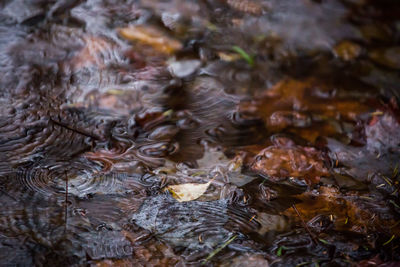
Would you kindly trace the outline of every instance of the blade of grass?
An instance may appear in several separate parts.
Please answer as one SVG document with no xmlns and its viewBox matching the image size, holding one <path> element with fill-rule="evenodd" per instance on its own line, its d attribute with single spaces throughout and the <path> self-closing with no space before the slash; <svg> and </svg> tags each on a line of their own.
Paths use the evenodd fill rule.
<svg viewBox="0 0 400 267">
<path fill-rule="evenodd" d="M 203 261 L 202 265 L 204 265 L 206 263 L 217 254 L 223 249 L 236 239 L 237 235 L 234 236 L 229 239 L 229 240 L 224 243 L 219 247 L 209 254 L 209 256 Z"/>
<path fill-rule="evenodd" d="M 327 245 L 331 244 L 327 241 L 323 239 L 319 238 L 319 241 L 326 245 Z"/>
<path fill-rule="evenodd" d="M 289 248 L 285 246 L 280 246 L 277 251 L 276 254 L 279 258 L 282 254 L 283 249 L 284 250 L 288 250 Z"/>
<path fill-rule="evenodd" d="M 235 45 L 235 46 L 232 47 L 232 50 L 240 55 L 243 59 L 247 61 L 247 62 L 250 66 L 254 66 L 254 60 L 252 56 L 251 56 L 241 48 L 240 47 Z"/>
<path fill-rule="evenodd" d="M 383 242 L 383 246 L 385 246 L 389 244 L 395 237 L 395 235 L 392 235 L 392 236 L 389 240 L 384 243 Z"/>
<path fill-rule="evenodd" d="M 393 200 L 389 200 L 389 202 L 395 206 L 396 208 L 400 209 L 400 206 L 396 204 Z"/>
<path fill-rule="evenodd" d="M 279 248 L 277 251 L 276 255 L 279 257 L 282 255 L 282 249 L 284 248 L 280 247 Z"/>
<path fill-rule="evenodd" d="M 303 262 L 301 263 L 296 265 L 296 267 L 299 267 L 304 266 L 311 263 L 312 262 Z"/>
<path fill-rule="evenodd" d="M 398 162 L 393 170 L 392 177 L 393 178 L 395 178 L 399 172 L 399 165 Z"/>
</svg>

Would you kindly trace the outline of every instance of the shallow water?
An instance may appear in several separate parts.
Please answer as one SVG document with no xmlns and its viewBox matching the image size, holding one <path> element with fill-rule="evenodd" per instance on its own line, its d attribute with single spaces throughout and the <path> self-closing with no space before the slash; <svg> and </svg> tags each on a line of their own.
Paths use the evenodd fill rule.
<svg viewBox="0 0 400 267">
<path fill-rule="evenodd" d="M 51 0 L 8 0 L 0 3 L 0 233 L 0 266 L 7 266 L 269 266 L 397 266 L 400 262 L 400 112 L 399 108 L 400 6 L 397 1 L 349 0 L 320 1 L 244 0 L 161 1 Z M 211 185 L 199 199 L 180 203 L 166 190 L 168 186 L 189 183 L 205 183 L 212 180 Z"/>
</svg>

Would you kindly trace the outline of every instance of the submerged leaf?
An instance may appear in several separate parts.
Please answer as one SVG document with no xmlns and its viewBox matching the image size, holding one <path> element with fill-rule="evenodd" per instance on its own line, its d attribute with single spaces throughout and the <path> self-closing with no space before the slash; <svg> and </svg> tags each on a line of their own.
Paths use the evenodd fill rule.
<svg viewBox="0 0 400 267">
<path fill-rule="evenodd" d="M 203 184 L 189 183 L 177 185 L 171 185 L 166 188 L 172 193 L 172 194 L 174 198 L 180 202 L 192 201 L 202 196 L 206 191 L 210 184 L 211 184 L 212 180 L 211 180 L 207 183 Z"/>
<path fill-rule="evenodd" d="M 182 45 L 179 41 L 168 36 L 161 31 L 154 27 L 141 25 L 137 25 L 135 26 L 130 26 L 119 30 L 120 35 L 124 38 L 128 40 L 141 43 L 145 45 L 148 45 L 152 47 L 156 50 L 164 53 L 171 54 L 178 50 L 182 49 Z"/>
</svg>

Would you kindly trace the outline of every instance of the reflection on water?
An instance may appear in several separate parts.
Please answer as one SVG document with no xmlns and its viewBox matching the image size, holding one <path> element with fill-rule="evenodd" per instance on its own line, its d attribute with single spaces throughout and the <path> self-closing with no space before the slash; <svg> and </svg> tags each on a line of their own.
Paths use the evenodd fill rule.
<svg viewBox="0 0 400 267">
<path fill-rule="evenodd" d="M 7 0 L 0 3 L 0 244 L 0 266 L 88 266 L 195 266 L 203 264 L 210 266 L 307 266 L 368 266 L 386 263 L 395 266 L 400 260 L 400 203 L 399 199 L 400 165 L 400 113 L 399 109 L 400 5 L 395 0 L 335 1 L 221 0 L 119 1 Z M 206 183 L 212 179 L 211 185 L 199 199 L 180 203 L 166 190 L 166 186 L 188 183 Z"/>
</svg>

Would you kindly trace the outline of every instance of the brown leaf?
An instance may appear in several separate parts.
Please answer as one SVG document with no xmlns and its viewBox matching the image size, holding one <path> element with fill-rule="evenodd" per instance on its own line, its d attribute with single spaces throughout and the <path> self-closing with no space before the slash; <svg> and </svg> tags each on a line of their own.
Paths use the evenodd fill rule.
<svg viewBox="0 0 400 267">
<path fill-rule="evenodd" d="M 274 180 L 281 180 L 290 177 L 301 178 L 310 184 L 319 182 L 320 176 L 330 175 L 329 174 L 328 170 L 324 167 L 322 154 L 312 147 L 303 147 L 294 145 L 284 146 L 274 145 L 264 149 L 256 156 L 254 161 L 251 165 L 251 168 L 256 171 L 267 175 Z"/>
</svg>

